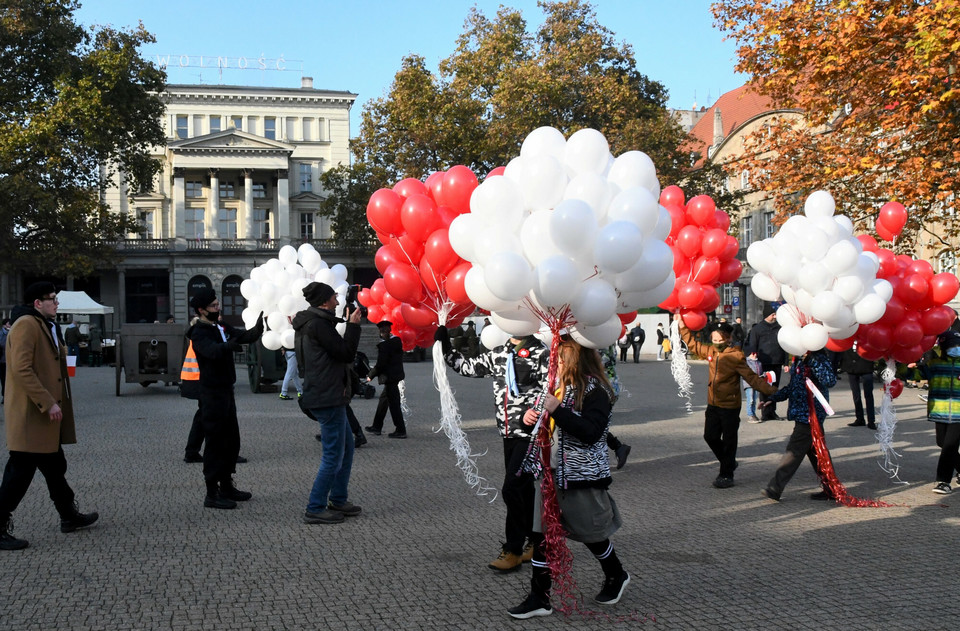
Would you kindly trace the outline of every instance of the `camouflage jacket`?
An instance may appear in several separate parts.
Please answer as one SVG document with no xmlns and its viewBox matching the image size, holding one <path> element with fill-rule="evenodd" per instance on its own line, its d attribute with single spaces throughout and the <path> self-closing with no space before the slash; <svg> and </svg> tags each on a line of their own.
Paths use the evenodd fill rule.
<svg viewBox="0 0 960 631">
<path fill-rule="evenodd" d="M 498 429 L 502 437 L 530 438 L 530 428 L 523 424 L 522 417 L 526 410 L 533 407 L 536 399 L 546 385 L 549 360 L 549 349 L 533 336 L 527 336 L 518 344 L 507 343 L 473 357 L 468 357 L 458 351 L 448 350 L 444 353 L 446 363 L 455 371 L 464 376 L 479 378 L 492 377 Z M 508 362 L 512 362 L 516 379 L 516 392 L 511 392 L 507 383 Z"/>
</svg>

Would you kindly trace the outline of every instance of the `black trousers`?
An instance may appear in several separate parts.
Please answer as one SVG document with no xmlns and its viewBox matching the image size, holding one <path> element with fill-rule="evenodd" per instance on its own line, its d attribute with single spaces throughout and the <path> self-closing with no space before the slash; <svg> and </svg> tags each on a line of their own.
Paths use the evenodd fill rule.
<svg viewBox="0 0 960 631">
<path fill-rule="evenodd" d="M 198 407 L 193 419 L 189 433 L 188 440 L 185 450 L 185 456 L 200 456 L 204 438 L 201 410 L 199 400 Z"/>
<path fill-rule="evenodd" d="M 405 432 L 405 425 L 401 405 L 401 400 L 399 388 L 399 382 L 387 381 L 383 386 L 378 405 L 372 425 L 376 430 L 381 430 L 385 419 L 388 408 L 396 431 Z"/>
<path fill-rule="evenodd" d="M 764 363 L 762 366 L 762 372 L 774 372 L 774 384 L 779 388 L 782 375 L 783 364 L 768 364 Z M 776 409 L 776 403 L 773 402 L 761 408 L 761 420 L 773 420 L 777 418 Z M 761 403 L 768 400 L 769 396 L 758 391 Z"/>
<path fill-rule="evenodd" d="M 61 516 L 72 515 L 75 496 L 65 478 L 67 463 L 61 447 L 56 453 L 34 453 L 15 451 L 9 452 L 9 456 L 0 485 L 0 524 L 5 523 L 16 509 L 24 497 L 38 469 L 45 478 L 49 494 Z"/>
<path fill-rule="evenodd" d="M 727 477 L 733 477 L 736 466 L 736 456 L 738 444 L 738 431 L 740 423 L 739 409 L 729 409 L 708 405 L 705 412 L 704 439 L 720 463 L 720 476 Z"/>
<path fill-rule="evenodd" d="M 960 473 L 960 423 L 948 423 L 936 422 L 936 442 L 941 451 L 937 466 L 936 478 L 938 482 L 950 482 L 955 470 Z"/>
<path fill-rule="evenodd" d="M 859 374 L 847 374 L 855 408 L 856 421 L 862 424 L 865 420 L 864 415 L 864 401 L 866 405 L 866 422 L 871 425 L 875 425 L 875 413 L 873 387 L 873 373 Z M 863 398 L 861 398 L 861 387 L 862 385 Z"/>
<path fill-rule="evenodd" d="M 505 437 L 503 441 L 505 472 L 501 495 L 506 507 L 505 538 L 503 550 L 517 554 L 521 554 L 527 539 L 531 536 L 535 506 L 535 482 L 532 474 L 526 473 L 518 474 L 529 444 L 527 438 Z"/>
<path fill-rule="evenodd" d="M 362 434 L 362 430 L 359 422 L 349 403 L 346 406 L 346 414 L 351 433 L 355 436 Z"/>
<path fill-rule="evenodd" d="M 203 455 L 203 469 L 204 477 L 207 482 L 219 482 L 229 480 L 235 471 L 236 461 L 240 448 L 240 436 L 233 388 L 211 388 L 201 386 L 200 403 L 199 409 L 205 444 Z"/>
<path fill-rule="evenodd" d="M 634 363 L 639 363 L 639 359 L 640 349 L 642 345 L 642 342 L 632 342 L 633 360 Z"/>
<path fill-rule="evenodd" d="M 779 496 L 798 469 L 805 456 L 809 459 L 816 473 L 820 478 L 820 470 L 809 424 L 805 423 L 795 422 L 794 429 L 789 439 L 785 452 L 773 477 L 768 483 L 767 488 Z"/>
</svg>

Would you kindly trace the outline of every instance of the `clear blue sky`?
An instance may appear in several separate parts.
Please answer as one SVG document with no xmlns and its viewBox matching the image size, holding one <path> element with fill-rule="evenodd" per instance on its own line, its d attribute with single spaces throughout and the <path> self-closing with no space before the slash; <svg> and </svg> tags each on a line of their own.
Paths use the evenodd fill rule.
<svg viewBox="0 0 960 631">
<path fill-rule="evenodd" d="M 470 7 L 475 4 L 491 19 L 501 4 L 521 10 L 532 33 L 544 17 L 534 0 L 417 0 L 288 0 L 284 2 L 202 2 L 198 0 L 83 0 L 77 16 L 79 23 L 129 28 L 141 21 L 158 41 L 143 48 L 144 55 L 154 61 L 157 55 L 172 58 L 167 77 L 170 82 L 299 87 L 301 75 L 313 77 L 315 88 L 350 91 L 359 95 L 351 117 L 351 135 L 355 135 L 362 106 L 367 100 L 382 96 L 389 87 L 404 55 L 420 53 L 435 72 L 439 61 L 452 53 Z M 617 41 L 632 44 L 639 71 L 668 87 L 670 107 L 689 108 L 694 104 L 710 106 L 721 94 L 742 85 L 746 77 L 734 73 L 735 49 L 714 26 L 709 0 L 593 0 L 599 22 L 614 32 Z M 227 70 L 221 76 L 216 67 L 202 70 L 198 67 L 201 54 L 209 59 L 228 57 L 233 65 L 243 56 L 256 68 L 256 58 L 285 59 L 289 71 Z M 191 56 L 186 69 L 174 66 L 179 55 Z"/>
</svg>

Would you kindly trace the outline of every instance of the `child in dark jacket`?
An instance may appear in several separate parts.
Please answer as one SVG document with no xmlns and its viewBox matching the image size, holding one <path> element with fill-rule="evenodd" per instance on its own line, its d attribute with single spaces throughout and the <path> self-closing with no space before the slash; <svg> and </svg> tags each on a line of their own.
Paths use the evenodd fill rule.
<svg viewBox="0 0 960 631">
<path fill-rule="evenodd" d="M 709 366 L 707 406 L 705 414 L 704 439 L 720 463 L 719 475 L 713 482 L 713 486 L 720 489 L 734 487 L 734 471 L 737 467 L 736 456 L 740 421 L 741 395 L 740 382 L 741 378 L 754 388 L 769 396 L 776 392 L 776 387 L 770 385 L 749 367 L 741 350 L 731 345 L 732 326 L 727 323 L 720 323 L 710 335 L 711 345 L 706 345 L 697 341 L 680 320 L 680 330 L 682 339 L 692 353 L 707 359 Z"/>
</svg>

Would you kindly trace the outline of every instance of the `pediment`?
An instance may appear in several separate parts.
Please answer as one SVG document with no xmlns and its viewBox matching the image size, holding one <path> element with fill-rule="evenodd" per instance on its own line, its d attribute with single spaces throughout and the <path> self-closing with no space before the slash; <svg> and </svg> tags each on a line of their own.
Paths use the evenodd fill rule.
<svg viewBox="0 0 960 631">
<path fill-rule="evenodd" d="M 302 192 L 289 198 L 291 202 L 295 201 L 314 202 L 320 202 L 326 199 L 312 192 Z"/>
<path fill-rule="evenodd" d="M 168 143 L 168 148 L 177 153 L 202 152 L 265 152 L 292 153 L 295 147 L 286 143 L 269 139 L 233 129 L 196 137 L 179 140 Z"/>
</svg>

